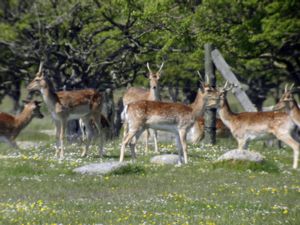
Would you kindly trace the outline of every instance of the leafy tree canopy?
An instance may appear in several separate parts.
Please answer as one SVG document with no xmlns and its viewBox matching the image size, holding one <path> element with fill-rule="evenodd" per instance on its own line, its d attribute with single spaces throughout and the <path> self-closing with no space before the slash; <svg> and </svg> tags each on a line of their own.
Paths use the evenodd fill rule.
<svg viewBox="0 0 300 225">
<path fill-rule="evenodd" d="M 197 84 L 196 70 L 203 70 L 204 44 L 210 42 L 219 48 L 241 81 L 249 85 L 249 94 L 254 102 L 262 102 L 271 88 L 277 87 L 278 83 L 290 81 L 300 84 L 300 71 L 299 48 L 300 25 L 299 14 L 300 2 L 292 0 L 261 1 L 255 0 L 236 1 L 222 0 L 157 0 L 151 1 L 133 0 L 2 0 L 0 4 L 0 93 L 3 97 L 17 88 L 10 88 L 33 76 L 40 62 L 44 60 L 47 73 L 54 82 L 57 89 L 91 87 L 102 90 L 108 87 L 117 88 L 136 81 L 146 86 L 147 82 L 144 76 L 147 72 L 146 62 L 150 62 L 153 68 L 165 61 L 163 85 L 176 84 L 183 86 L 188 82 L 195 88 Z"/>
</svg>

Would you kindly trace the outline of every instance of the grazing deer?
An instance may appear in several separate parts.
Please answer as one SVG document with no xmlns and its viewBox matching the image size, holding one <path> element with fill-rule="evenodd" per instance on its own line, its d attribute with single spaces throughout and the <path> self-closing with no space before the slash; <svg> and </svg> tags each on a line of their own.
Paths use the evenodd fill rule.
<svg viewBox="0 0 300 225">
<path fill-rule="evenodd" d="M 19 115 L 15 116 L 2 112 L 0 112 L 0 140 L 4 140 L 7 143 L 12 147 L 18 149 L 20 149 L 19 148 L 15 140 L 16 138 L 19 134 L 31 121 L 34 117 L 40 118 L 44 118 L 41 112 L 40 111 L 40 102 L 38 101 L 24 101 L 25 105 L 23 110 Z"/>
<path fill-rule="evenodd" d="M 299 150 L 300 144 L 292 137 L 291 133 L 295 130 L 296 125 L 290 118 L 288 114 L 283 112 L 251 112 L 233 113 L 230 108 L 228 102 L 226 98 L 226 92 L 232 88 L 232 86 L 226 89 L 227 83 L 223 89 L 220 93 L 220 98 L 219 113 L 220 117 L 223 122 L 230 130 L 233 136 L 238 143 L 238 149 L 243 150 L 248 149 L 248 144 L 250 140 L 256 139 L 264 136 L 268 134 L 272 134 L 278 139 L 282 141 L 293 149 L 293 168 L 297 168 L 298 164 Z"/>
<path fill-rule="evenodd" d="M 148 128 L 158 130 L 162 130 L 173 133 L 176 135 L 177 144 L 179 156 L 179 162 L 187 163 L 187 147 L 186 140 L 187 132 L 193 125 L 198 117 L 203 115 L 205 107 L 214 107 L 217 105 L 218 97 L 218 92 L 210 87 L 208 86 L 203 86 L 203 91 L 199 89 L 195 102 L 189 106 L 181 103 L 172 103 L 152 101 L 143 100 L 141 101 L 131 103 L 124 108 L 124 115 L 125 119 L 128 124 L 128 133 L 123 138 L 120 155 L 120 162 L 124 161 L 125 146 L 130 143 L 132 157 L 135 157 L 135 146 L 136 142 L 143 131 Z M 131 142 L 131 141 L 134 136 L 136 138 L 135 142 Z"/>
<path fill-rule="evenodd" d="M 147 67 L 149 72 L 149 76 L 148 76 L 150 83 L 150 90 L 143 88 L 133 87 L 129 88 L 125 94 L 124 93 L 123 100 L 124 108 L 130 103 L 142 100 L 157 101 L 161 100 L 160 99 L 159 92 L 159 80 L 161 76 L 161 71 L 163 67 L 164 63 L 162 63 L 158 71 L 155 74 L 150 68 L 149 63 L 147 63 Z M 158 152 L 157 133 L 156 129 L 155 131 L 154 129 L 154 140 L 155 152 Z M 147 129 L 146 136 L 146 152 L 148 152 L 148 146 L 149 132 Z M 124 135 L 122 136 L 126 136 L 128 129 L 126 121 L 124 123 Z"/>
<path fill-rule="evenodd" d="M 31 91 L 37 90 L 41 92 L 43 98 L 55 122 L 56 128 L 56 156 L 62 158 L 64 157 L 64 138 L 65 132 L 67 125 L 67 120 L 77 119 L 81 118 L 86 128 L 87 134 L 87 138 L 86 145 L 81 154 L 82 157 L 86 156 L 92 136 L 92 129 L 90 121 L 93 117 L 96 126 L 99 132 L 101 138 L 100 143 L 100 148 L 99 153 L 101 157 L 103 154 L 103 143 L 101 131 L 101 119 L 102 99 L 102 95 L 94 89 L 88 89 L 69 91 L 63 91 L 55 92 L 53 86 L 51 82 L 44 74 L 42 70 L 42 62 L 35 77 L 32 81 L 27 88 L 30 92 Z"/>
<path fill-rule="evenodd" d="M 199 117 L 189 131 L 187 135 L 191 137 L 191 142 L 195 144 L 203 140 L 205 131 L 205 121 L 203 117 Z M 227 137 L 230 135 L 230 131 L 224 124 L 221 119 L 217 118 L 216 121 L 216 135 L 219 137 Z"/>
</svg>

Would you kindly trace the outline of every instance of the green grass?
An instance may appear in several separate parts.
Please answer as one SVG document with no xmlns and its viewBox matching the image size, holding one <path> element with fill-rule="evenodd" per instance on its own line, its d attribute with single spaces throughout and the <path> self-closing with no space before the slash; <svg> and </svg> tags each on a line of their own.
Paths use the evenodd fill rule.
<svg viewBox="0 0 300 225">
<path fill-rule="evenodd" d="M 217 146 L 189 145 L 189 164 L 180 167 L 172 166 L 161 166 L 150 164 L 150 158 L 154 154 L 144 155 L 141 148 L 136 162 L 105 176 L 97 176 L 79 175 L 72 172 L 73 168 L 91 163 L 118 159 L 119 149 L 119 140 L 106 144 L 107 156 L 103 159 L 98 159 L 96 146 L 92 148 L 87 158 L 80 158 L 80 147 L 76 145 L 68 145 L 66 152 L 66 160 L 60 161 L 54 158 L 54 137 L 39 134 L 42 127 L 41 121 L 35 120 L 21 135 L 18 141 L 29 140 L 40 143 L 38 147 L 23 149 L 16 156 L 16 151 L 8 148 L 5 144 L 0 144 L 1 157 L 0 172 L 0 224 L 114 224 L 300 224 L 300 181 L 299 170 L 292 170 L 292 149 L 265 148 L 260 141 L 249 146 L 267 157 L 266 163 L 260 165 L 248 163 L 233 162 L 229 163 L 214 163 L 215 159 L 228 149 L 236 146 L 235 141 L 228 139 L 221 139 Z M 164 152 L 176 152 L 174 144 L 162 143 L 159 148 Z M 43 119 L 46 129 L 54 128 L 51 122 Z M 130 159 L 128 149 L 126 161 Z"/>
<path fill-rule="evenodd" d="M 43 129 L 55 129 L 51 121 L 48 117 L 42 120 L 35 119 L 21 134 L 17 140 L 20 144 L 23 141 L 32 141 L 39 144 L 34 147 L 30 147 L 17 151 L 0 142 L 0 224 L 132 224 L 237 224 L 300 224 L 300 170 L 292 170 L 292 150 L 288 148 L 265 147 L 261 142 L 252 142 L 249 148 L 259 152 L 266 157 L 266 162 L 262 164 L 244 163 L 239 162 L 215 163 L 216 159 L 229 149 L 236 148 L 236 143 L 231 139 L 220 139 L 217 146 L 201 145 L 189 145 L 189 164 L 181 166 L 161 166 L 150 164 L 150 158 L 155 154 L 145 155 L 142 150 L 143 145 L 139 145 L 138 158 L 136 162 L 105 176 L 97 176 L 79 175 L 72 172 L 74 168 L 91 163 L 108 161 L 118 159 L 120 145 L 119 139 L 105 145 L 107 156 L 103 159 L 97 158 L 97 149 L 94 145 L 86 158 L 81 158 L 79 144 L 69 145 L 66 150 L 66 158 L 62 161 L 58 161 L 54 156 L 54 137 L 40 132 Z M 163 153 L 177 153 L 174 144 L 161 143 L 160 148 Z M 130 160 L 128 148 L 125 159 Z"/>
</svg>

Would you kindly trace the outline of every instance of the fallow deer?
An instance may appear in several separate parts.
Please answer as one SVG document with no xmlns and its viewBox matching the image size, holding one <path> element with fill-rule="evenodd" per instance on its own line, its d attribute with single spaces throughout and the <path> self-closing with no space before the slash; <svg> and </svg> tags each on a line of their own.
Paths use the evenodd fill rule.
<svg viewBox="0 0 300 225">
<path fill-rule="evenodd" d="M 40 118 L 40 119 L 44 117 L 40 111 L 40 102 L 38 101 L 24 101 L 25 103 L 23 111 L 19 114 L 20 115 L 15 116 L 2 112 L 0 112 L 0 140 L 2 140 L 9 144 L 10 146 L 14 148 L 19 149 L 19 148 L 15 140 L 16 138 L 19 134 L 31 121 L 34 117 Z"/>
<path fill-rule="evenodd" d="M 101 157 L 103 154 L 103 143 L 101 131 L 101 119 L 102 99 L 102 95 L 97 91 L 93 89 L 86 89 L 70 91 L 63 91 L 55 92 L 54 88 L 51 82 L 44 74 L 42 70 L 42 62 L 35 77 L 28 86 L 27 88 L 30 92 L 36 90 L 40 91 L 49 111 L 50 111 L 53 119 L 54 119 L 56 127 L 56 156 L 62 158 L 64 157 L 64 137 L 68 119 L 69 120 L 81 118 L 86 128 L 88 139 L 87 137 L 86 145 L 82 152 L 81 156 L 86 156 L 92 136 L 91 119 L 94 119 L 97 128 L 101 137 L 99 153 Z"/>
<path fill-rule="evenodd" d="M 134 87 L 129 88 L 123 97 L 123 103 L 124 107 L 133 102 L 139 101 L 141 100 L 158 101 L 160 100 L 159 91 L 159 80 L 161 76 L 161 71 L 163 67 L 164 63 L 162 63 L 159 69 L 156 73 L 151 71 L 149 64 L 147 62 L 147 66 L 149 73 L 148 77 L 150 82 L 150 90 L 144 88 Z M 154 140 L 155 152 L 158 152 L 157 133 L 156 129 L 155 131 L 154 129 Z M 146 152 L 148 152 L 148 146 L 149 132 L 147 129 L 146 136 Z M 127 124 L 125 120 L 124 122 L 124 136 L 127 134 L 128 130 Z"/>
<path fill-rule="evenodd" d="M 293 95 L 293 85 L 289 88 L 287 84 L 285 87 L 285 90 L 278 103 L 274 106 L 274 110 L 278 110 L 285 109 L 285 110 L 289 115 L 293 122 L 299 127 L 300 127 L 300 110 L 298 105 Z"/>
<path fill-rule="evenodd" d="M 193 125 L 198 117 L 203 115 L 205 107 L 214 107 L 217 105 L 218 97 L 218 92 L 208 86 L 205 86 L 203 91 L 199 89 L 195 102 L 190 106 L 180 103 L 171 103 L 155 101 L 149 101 L 145 100 L 131 103 L 124 108 L 124 115 L 125 119 L 128 124 L 128 133 L 123 139 L 120 154 L 120 163 L 124 160 L 125 147 L 130 142 L 132 157 L 135 157 L 135 144 L 141 134 L 145 129 L 150 128 L 157 130 L 162 130 L 173 133 L 176 135 L 177 144 L 179 156 L 179 162 L 187 164 L 187 149 L 186 138 L 187 132 Z M 137 138 L 135 142 L 131 142 L 133 137 Z"/>
<path fill-rule="evenodd" d="M 230 130 L 233 136 L 238 143 L 238 150 L 244 150 L 248 149 L 248 144 L 250 140 L 256 139 L 264 136 L 268 134 L 272 134 L 278 139 L 282 141 L 293 149 L 293 168 L 297 168 L 298 164 L 299 150 L 300 145 L 292 136 L 291 134 L 294 130 L 296 125 L 290 118 L 288 114 L 284 112 L 251 112 L 233 113 L 230 108 L 228 102 L 226 98 L 226 92 L 234 87 L 232 86 L 228 88 L 224 87 L 220 94 L 220 98 L 219 113 L 220 117 L 223 122 Z"/>
</svg>

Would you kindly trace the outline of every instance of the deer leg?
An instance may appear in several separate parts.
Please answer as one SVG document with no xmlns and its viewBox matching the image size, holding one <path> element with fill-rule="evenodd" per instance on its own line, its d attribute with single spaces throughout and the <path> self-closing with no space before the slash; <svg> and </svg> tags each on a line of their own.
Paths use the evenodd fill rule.
<svg viewBox="0 0 300 225">
<path fill-rule="evenodd" d="M 64 121 L 61 121 L 60 138 L 60 159 L 63 159 L 64 157 L 64 142 L 65 132 L 67 124 L 67 121 L 63 120 Z"/>
<path fill-rule="evenodd" d="M 126 136 L 123 137 L 122 146 L 121 145 L 120 156 L 120 160 L 118 161 L 123 162 L 124 158 L 125 150 L 126 145 L 132 141 L 132 139 L 136 134 L 139 130 L 137 129 L 133 130 L 132 130 L 128 132 Z"/>
<path fill-rule="evenodd" d="M 102 128 L 101 119 L 101 115 L 95 117 L 95 125 L 97 129 L 100 141 L 99 146 L 99 156 L 102 158 L 104 155 L 104 133 Z"/>
<path fill-rule="evenodd" d="M 85 157 L 87 155 L 87 151 L 88 151 L 91 140 L 93 135 L 92 128 L 90 121 L 90 118 L 86 118 L 82 119 L 82 122 L 85 128 L 86 134 L 86 139 L 85 148 L 84 146 L 83 150 L 81 154 L 81 157 Z"/>
<path fill-rule="evenodd" d="M 299 147 L 300 147 L 299 143 L 290 136 L 290 134 L 275 134 L 275 135 L 279 140 L 283 142 L 289 146 L 293 149 L 293 169 L 296 169 L 298 166 L 299 151 Z"/>
<path fill-rule="evenodd" d="M 187 150 L 186 137 L 186 133 L 187 133 L 185 129 L 181 129 L 180 131 L 179 129 L 179 135 L 182 148 L 182 151 L 184 160 L 184 164 L 187 164 L 188 160 L 187 162 Z"/>
<path fill-rule="evenodd" d="M 87 137 L 86 132 L 86 130 L 84 129 L 86 129 L 82 119 L 79 119 L 79 126 L 82 136 L 82 141 L 85 141 Z"/>
<path fill-rule="evenodd" d="M 149 141 L 148 143 L 149 139 L 149 131 L 150 133 L 149 129 L 146 129 L 146 130 L 145 134 L 146 132 L 145 139 L 145 150 L 146 154 L 148 154 L 149 148 L 148 149 L 149 145 Z"/>
<path fill-rule="evenodd" d="M 127 135 L 128 131 L 128 123 L 125 121 L 124 120 L 123 127 L 123 138 Z"/>
<path fill-rule="evenodd" d="M 144 131 L 144 129 L 142 129 L 137 132 L 136 133 L 134 137 L 135 140 L 130 142 L 129 145 L 130 145 L 131 153 L 132 158 L 136 159 L 136 144 L 139 138 Z"/>
<path fill-rule="evenodd" d="M 55 121 L 56 131 L 56 150 L 55 155 L 58 159 L 59 155 L 60 147 L 61 143 L 60 140 L 61 124 L 59 121 Z"/>
<path fill-rule="evenodd" d="M 248 148 L 248 140 L 246 139 L 238 139 L 237 137 L 238 145 L 238 149 L 241 150 L 247 150 Z"/>
<path fill-rule="evenodd" d="M 154 141 L 155 149 L 155 153 L 159 153 L 158 147 L 157 134 L 157 130 L 153 130 L 154 134 Z"/>
<path fill-rule="evenodd" d="M 7 138 L 2 139 L 10 146 L 15 149 L 20 150 L 20 149 L 17 144 L 15 140 Z"/>
<path fill-rule="evenodd" d="M 179 164 L 185 163 L 183 161 L 183 152 L 182 143 L 181 143 L 179 134 L 177 132 L 176 137 L 176 145 L 178 150 Z"/>
</svg>

